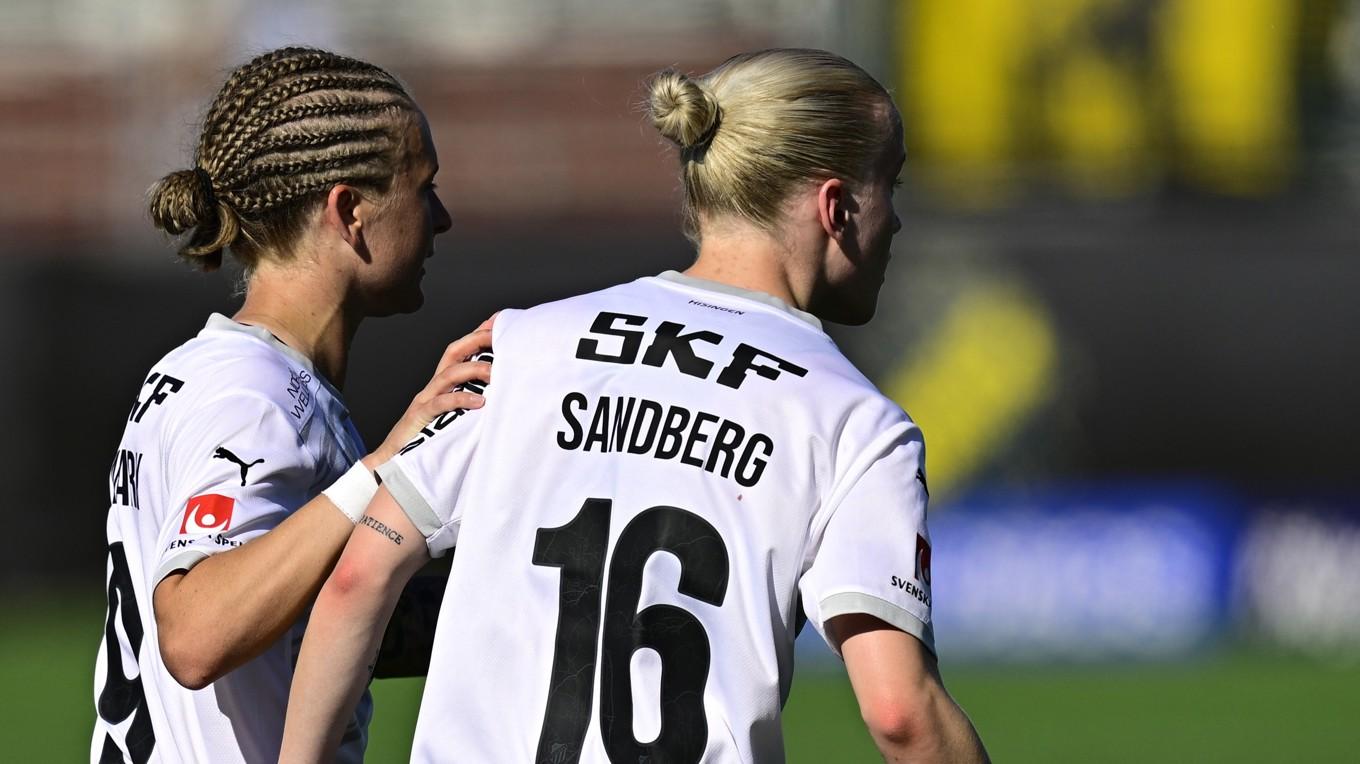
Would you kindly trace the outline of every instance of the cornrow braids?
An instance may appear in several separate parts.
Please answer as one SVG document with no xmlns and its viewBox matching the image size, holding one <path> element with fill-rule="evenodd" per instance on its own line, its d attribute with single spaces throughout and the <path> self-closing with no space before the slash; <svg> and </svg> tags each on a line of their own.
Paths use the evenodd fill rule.
<svg viewBox="0 0 1360 764">
<path fill-rule="evenodd" d="M 227 113 L 244 113 L 255 98 L 265 87 L 285 77 L 320 71 L 363 71 L 390 79 L 390 75 L 376 66 L 320 50 L 298 47 L 287 47 L 264 54 L 234 71 L 216 97 L 204 121 L 205 130 L 198 146 L 201 154 L 210 138 L 218 138 L 221 129 L 230 124 L 224 117 Z"/>
<path fill-rule="evenodd" d="M 346 183 L 384 193 L 399 166 L 405 131 L 417 108 L 402 84 L 387 71 L 366 62 L 318 49 L 291 47 L 270 51 L 237 68 L 229 76 L 207 110 L 196 149 L 193 168 L 169 174 L 151 189 L 150 212 L 155 226 L 173 235 L 189 233 L 179 255 L 208 271 L 218 267 L 227 248 L 250 270 L 266 250 L 273 256 L 286 256 L 288 245 L 301 231 L 310 213 L 334 184 Z"/>
<path fill-rule="evenodd" d="M 283 102 L 310 93 L 323 90 L 360 92 L 389 91 L 389 84 L 375 77 L 319 75 L 309 75 L 301 77 L 282 85 L 272 92 L 267 92 L 251 104 L 254 114 L 263 114 Z M 223 146 L 215 152 L 210 152 L 200 157 L 200 161 L 210 169 L 229 167 L 239 151 L 264 130 L 263 119 L 246 120 L 234 131 L 223 135 Z M 390 83 L 391 87 L 401 87 L 395 83 Z M 388 105 L 397 105 L 395 100 Z"/>
<path fill-rule="evenodd" d="M 211 105 L 204 121 L 205 129 L 198 148 L 202 151 L 209 138 L 216 135 L 215 130 L 224 124 L 224 115 L 229 112 L 241 112 L 259 91 L 262 85 L 284 74 L 290 74 L 322 68 L 325 64 L 326 56 L 297 48 L 283 48 L 261 55 L 246 65 L 235 70 L 224 84 Z"/>
<path fill-rule="evenodd" d="M 283 133 L 255 142 L 247 159 L 255 159 L 270 154 L 305 148 L 320 148 L 344 143 L 353 140 L 362 140 L 382 136 L 385 131 L 381 128 L 369 128 L 365 129 L 348 129 L 333 131 L 300 130 L 290 133 Z"/>
<path fill-rule="evenodd" d="M 387 102 L 375 102 L 361 103 L 341 102 L 322 96 L 315 101 L 295 106 L 281 107 L 274 110 L 260 120 L 263 126 L 267 128 L 301 121 L 310 118 L 322 116 L 370 116 L 392 109 L 391 104 Z"/>
<path fill-rule="evenodd" d="M 232 200 L 237 209 L 245 214 L 260 213 L 286 206 L 297 199 L 326 190 L 335 185 L 335 181 L 331 180 L 327 175 L 309 175 L 303 177 L 291 179 L 288 185 L 271 184 L 251 193 L 234 194 Z M 384 176 L 380 170 L 355 175 L 353 183 L 374 182 Z"/>
<path fill-rule="evenodd" d="M 262 160 L 251 162 L 240 176 L 223 181 L 227 189 L 223 195 L 229 198 L 238 189 L 244 189 L 266 178 L 296 176 L 302 173 L 323 173 L 334 170 L 355 169 L 374 160 L 379 160 L 386 154 L 388 146 L 369 144 L 356 148 L 344 145 L 338 150 L 326 152 L 324 158 L 309 156 L 298 158 L 275 160 Z"/>
</svg>

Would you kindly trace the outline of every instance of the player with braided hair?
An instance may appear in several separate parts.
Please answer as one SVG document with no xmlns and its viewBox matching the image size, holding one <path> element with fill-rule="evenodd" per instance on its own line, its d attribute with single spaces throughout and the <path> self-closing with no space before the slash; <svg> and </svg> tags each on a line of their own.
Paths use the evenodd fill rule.
<svg viewBox="0 0 1360 764">
<path fill-rule="evenodd" d="M 366 455 L 341 397 L 350 344 L 364 318 L 413 311 L 421 305 L 422 265 L 452 223 L 433 186 L 438 162 L 425 118 L 400 82 L 378 66 L 318 49 L 284 48 L 264 54 L 233 71 L 206 113 L 192 168 L 170 173 L 153 187 L 149 206 L 154 225 L 171 234 L 186 235 L 179 254 L 205 270 L 217 269 L 228 251 L 244 266 L 245 300 L 232 319 L 214 313 L 200 333 L 155 364 L 139 390 L 111 471 L 108 520 L 108 616 L 96 668 L 97 715 L 90 760 L 102 762 L 263 762 L 277 759 L 292 670 L 311 603 L 378 483 L 371 473 L 437 417 L 482 405 L 477 386 L 489 378 L 487 362 L 465 360 L 489 345 L 489 324 L 448 346 L 433 376 L 379 448 Z M 339 760 L 361 760 L 371 708 L 367 698 L 347 722 Z M 393 644 L 419 645 L 419 638 L 399 633 Z M 324 489 L 331 500 L 313 501 Z"/>
</svg>

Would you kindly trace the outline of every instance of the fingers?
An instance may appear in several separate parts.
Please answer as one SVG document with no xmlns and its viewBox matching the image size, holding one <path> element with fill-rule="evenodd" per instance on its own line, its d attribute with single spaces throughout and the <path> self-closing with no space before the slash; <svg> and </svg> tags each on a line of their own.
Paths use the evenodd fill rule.
<svg viewBox="0 0 1360 764">
<path fill-rule="evenodd" d="M 441 392 L 427 398 L 419 399 L 413 403 L 408 413 L 408 418 L 413 417 L 423 425 L 445 413 L 458 409 L 479 409 L 485 405 L 485 399 L 480 394 L 463 390 Z"/>
<path fill-rule="evenodd" d="M 455 390 L 458 386 L 475 381 L 489 383 L 491 378 L 491 363 L 467 360 L 479 351 L 491 348 L 491 332 L 495 318 L 494 314 L 472 332 L 447 346 L 429 383 L 418 393 L 402 418 L 393 428 L 379 448 L 364 459 L 373 465 L 381 464 L 394 455 L 432 420 L 454 409 L 479 409 L 486 403 L 482 396 L 471 390 Z"/>
<path fill-rule="evenodd" d="M 435 415 L 458 409 L 479 409 L 485 405 L 485 400 L 481 395 L 464 391 L 456 391 L 438 395 L 430 401 L 430 405 L 437 411 Z"/>
<path fill-rule="evenodd" d="M 436 368 L 437 374 L 454 364 L 464 361 L 479 351 L 491 347 L 491 336 L 490 319 L 476 330 L 449 344 L 444 351 Z"/>
<path fill-rule="evenodd" d="M 417 402 L 413 404 L 407 417 L 412 417 L 423 426 L 443 414 L 456 409 L 479 409 L 485 405 L 485 400 L 481 395 L 466 391 L 452 391 L 435 395 L 427 400 Z"/>
<path fill-rule="evenodd" d="M 450 392 L 459 385 L 472 381 L 490 383 L 492 364 L 484 361 L 463 361 L 451 365 L 438 371 L 417 398 L 417 402 L 427 401 L 439 395 Z"/>
</svg>

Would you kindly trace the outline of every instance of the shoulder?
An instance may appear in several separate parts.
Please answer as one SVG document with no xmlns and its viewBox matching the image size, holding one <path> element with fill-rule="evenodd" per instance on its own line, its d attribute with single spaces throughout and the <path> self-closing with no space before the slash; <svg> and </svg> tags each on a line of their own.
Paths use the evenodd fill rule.
<svg viewBox="0 0 1360 764">
<path fill-rule="evenodd" d="M 902 405 L 882 393 L 872 382 L 860 376 L 862 381 L 847 381 L 847 387 L 854 391 L 850 398 L 854 401 L 853 420 L 862 420 L 876 429 L 897 428 L 906 428 L 916 432 L 920 430 Z M 855 374 L 860 374 L 856 369 Z"/>
<path fill-rule="evenodd" d="M 822 397 L 834 406 L 839 406 L 854 420 L 862 419 L 881 425 L 913 422 L 900 403 L 889 397 L 853 363 L 841 352 L 834 342 L 819 343 L 805 343 L 804 357 L 816 368 L 819 385 L 823 386 L 829 395 Z"/>
<path fill-rule="evenodd" d="M 818 411 L 817 420 L 827 451 L 835 484 L 843 486 L 854 481 L 865 469 L 889 456 L 911 472 L 921 471 L 924 483 L 924 437 L 921 429 L 900 404 L 880 391 L 877 386 L 836 350 L 817 361 L 815 379 L 810 380 L 816 393 L 805 397 Z"/>
<path fill-rule="evenodd" d="M 152 370 L 174 375 L 181 385 L 186 397 L 183 412 L 199 415 L 258 415 L 262 411 L 276 411 L 298 431 L 305 429 L 314 412 L 321 382 L 311 370 L 301 363 L 284 355 L 258 339 L 242 334 L 204 332 L 168 355 Z"/>
<path fill-rule="evenodd" d="M 844 403 L 842 418 L 844 424 L 840 434 L 843 446 L 870 453 L 879 453 L 905 446 L 914 453 L 923 452 L 924 441 L 921 429 L 899 403 L 883 394 L 867 379 L 857 383 L 848 379 L 839 396 Z"/>
<path fill-rule="evenodd" d="M 901 405 L 886 395 L 844 355 L 834 341 L 825 335 L 808 331 L 786 331 L 771 334 L 769 349 L 803 368 L 804 373 L 797 375 L 798 385 L 787 390 L 790 405 L 815 408 L 821 415 L 817 418 L 833 431 L 840 430 L 857 431 L 864 435 L 900 425 L 916 426 Z"/>
</svg>

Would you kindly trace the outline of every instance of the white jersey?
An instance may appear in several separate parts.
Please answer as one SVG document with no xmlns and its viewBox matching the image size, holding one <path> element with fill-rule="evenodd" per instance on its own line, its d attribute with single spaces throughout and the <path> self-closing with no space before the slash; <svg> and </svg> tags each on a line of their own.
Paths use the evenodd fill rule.
<svg viewBox="0 0 1360 764">
<path fill-rule="evenodd" d="M 819 632 L 833 615 L 868 612 L 912 634 L 933 649 L 923 444 L 918 428 L 843 357 L 815 318 L 766 296 L 668 272 L 569 300 L 499 314 L 494 327 L 495 369 L 485 408 L 443 416 L 378 473 L 436 556 L 457 545 L 416 732 L 415 761 L 538 762 L 767 762 L 783 760 L 780 714 L 792 680 L 794 639 L 804 613 Z"/>
<path fill-rule="evenodd" d="M 277 760 L 291 680 L 305 625 L 305 617 L 259 656 L 200 691 L 185 690 L 167 671 L 159 649 L 152 594 L 161 579 L 267 532 L 326 487 L 365 452 L 337 392 L 318 375 L 309 360 L 264 331 L 214 314 L 198 336 L 168 354 L 152 368 L 134 403 L 110 473 L 110 507 L 107 518 L 109 610 L 96 664 L 95 693 L 97 714 L 90 761 L 175 762 L 273 762 Z M 372 706 L 366 695 L 344 739 L 341 760 L 360 761 Z"/>
</svg>

